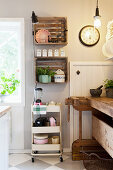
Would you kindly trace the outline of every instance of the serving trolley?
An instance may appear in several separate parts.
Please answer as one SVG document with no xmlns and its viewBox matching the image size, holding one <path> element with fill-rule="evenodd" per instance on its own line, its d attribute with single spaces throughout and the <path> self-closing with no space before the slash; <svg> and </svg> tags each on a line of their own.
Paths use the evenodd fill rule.
<svg viewBox="0 0 113 170">
<path fill-rule="evenodd" d="M 60 162 L 63 162 L 62 151 L 63 151 L 62 148 L 62 140 L 61 123 L 61 104 L 57 104 L 55 105 L 47 105 L 46 108 L 46 115 L 47 117 L 49 113 L 50 114 L 54 117 L 55 114 L 57 114 L 59 118 L 59 124 L 58 124 L 55 126 L 48 126 L 36 127 L 34 126 L 34 122 L 35 118 L 33 117 L 40 116 L 35 113 L 34 115 L 33 106 L 32 104 L 31 106 L 31 117 L 32 123 L 31 121 L 32 125 L 32 149 L 31 154 L 32 158 L 32 162 L 34 162 L 34 158 L 37 156 L 49 156 L 53 155 L 55 156 L 59 156 Z M 60 140 L 59 144 L 54 144 L 50 143 L 46 144 L 35 144 L 34 141 L 34 135 L 36 135 L 37 134 L 47 134 L 51 136 L 51 135 L 55 135 L 58 134 L 59 136 L 59 142 Z"/>
</svg>

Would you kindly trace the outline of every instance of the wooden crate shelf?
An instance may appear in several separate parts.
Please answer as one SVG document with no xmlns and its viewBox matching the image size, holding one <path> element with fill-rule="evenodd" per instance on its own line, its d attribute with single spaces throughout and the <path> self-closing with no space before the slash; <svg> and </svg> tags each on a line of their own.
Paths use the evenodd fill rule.
<svg viewBox="0 0 113 170">
<path fill-rule="evenodd" d="M 36 82 L 38 82 L 38 78 L 37 69 L 38 67 L 45 68 L 49 66 L 50 69 L 54 71 L 58 70 L 59 69 L 63 70 L 65 74 L 65 83 L 67 80 L 67 57 L 35 57 L 35 78 Z M 51 83 L 54 83 L 55 83 L 54 80 L 53 78 Z M 50 84 L 50 83 L 46 83 L 46 84 Z M 60 84 L 62 84 L 61 82 Z"/>
<path fill-rule="evenodd" d="M 35 24 L 34 24 L 33 28 L 34 26 L 34 40 L 35 44 L 40 45 L 54 45 L 52 44 L 57 45 L 66 45 L 67 43 L 67 18 L 63 17 L 38 17 L 38 20 L 39 22 Z M 50 32 L 50 36 L 51 38 L 50 42 L 46 43 L 38 43 L 35 38 L 36 36 L 37 31 L 42 30 L 40 29 L 45 29 L 49 31 Z"/>
</svg>

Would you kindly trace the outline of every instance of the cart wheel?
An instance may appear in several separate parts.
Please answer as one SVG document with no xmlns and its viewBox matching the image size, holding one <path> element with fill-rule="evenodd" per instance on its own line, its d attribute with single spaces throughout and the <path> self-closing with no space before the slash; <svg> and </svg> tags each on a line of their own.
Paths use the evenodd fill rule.
<svg viewBox="0 0 113 170">
<path fill-rule="evenodd" d="M 63 162 L 63 159 L 61 155 L 60 158 L 60 162 Z"/>
<path fill-rule="evenodd" d="M 32 158 L 32 163 L 34 163 L 34 158 Z"/>
<path fill-rule="evenodd" d="M 38 151 L 34 151 L 34 154 L 38 154 Z"/>
</svg>

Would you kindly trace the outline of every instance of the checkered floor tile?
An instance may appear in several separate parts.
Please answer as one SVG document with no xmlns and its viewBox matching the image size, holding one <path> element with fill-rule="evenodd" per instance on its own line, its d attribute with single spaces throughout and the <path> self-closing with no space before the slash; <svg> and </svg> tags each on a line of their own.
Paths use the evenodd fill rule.
<svg viewBox="0 0 113 170">
<path fill-rule="evenodd" d="M 73 161 L 71 160 L 71 156 L 66 154 L 63 155 L 64 162 L 60 162 L 59 157 L 54 157 L 56 156 L 51 157 L 47 156 L 49 157 L 40 157 L 42 156 L 35 158 L 35 159 L 34 163 L 32 163 L 30 154 L 11 154 L 9 159 L 9 170 L 76 170 L 74 169 L 79 170 L 85 170 L 84 166 L 83 165 L 82 161 Z"/>
</svg>

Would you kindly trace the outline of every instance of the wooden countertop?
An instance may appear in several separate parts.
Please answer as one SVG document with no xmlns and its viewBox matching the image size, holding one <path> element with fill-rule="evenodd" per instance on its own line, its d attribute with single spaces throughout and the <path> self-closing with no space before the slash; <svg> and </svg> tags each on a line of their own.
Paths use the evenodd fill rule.
<svg viewBox="0 0 113 170">
<path fill-rule="evenodd" d="M 1 117 L 7 113 L 11 108 L 10 106 L 0 106 L 0 117 Z"/>
<path fill-rule="evenodd" d="M 97 98 L 93 97 L 87 97 L 87 98 L 89 101 L 90 106 L 106 114 L 111 117 L 113 117 L 113 99 L 112 98 L 102 97 L 95 97 Z"/>
<path fill-rule="evenodd" d="M 113 100 L 112 98 L 102 97 L 81 97 L 71 96 L 71 97 L 65 100 L 65 104 L 68 105 L 73 105 L 74 108 L 78 110 L 82 110 L 82 108 L 85 112 L 85 108 L 90 110 L 90 107 L 98 110 L 112 117 L 113 117 Z"/>
</svg>

